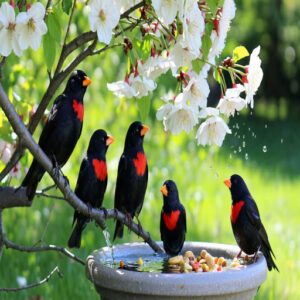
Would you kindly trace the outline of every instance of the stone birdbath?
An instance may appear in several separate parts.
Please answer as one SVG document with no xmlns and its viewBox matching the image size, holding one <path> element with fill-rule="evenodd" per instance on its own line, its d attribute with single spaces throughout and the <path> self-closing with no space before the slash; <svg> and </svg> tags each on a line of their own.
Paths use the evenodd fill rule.
<svg viewBox="0 0 300 300">
<path fill-rule="evenodd" d="M 205 299 L 209 300 L 216 299 L 241 299 L 245 300 L 254 298 L 260 285 L 265 281 L 267 274 L 267 268 L 265 258 L 260 254 L 256 262 L 243 268 L 238 270 L 234 269 L 227 270 L 223 272 L 191 273 L 173 274 L 145 272 L 136 272 L 128 270 L 112 268 L 105 263 L 112 258 L 111 248 L 105 247 L 95 251 L 87 258 L 86 270 L 88 278 L 92 281 L 102 300 L 129 300 L 156 299 L 160 300 L 173 299 L 179 300 L 184 299 Z M 233 258 L 238 254 L 239 248 L 236 246 L 221 244 L 197 242 L 186 242 L 182 251 L 183 252 L 190 250 L 198 254 L 202 249 L 206 249 L 211 255 L 220 257 Z M 117 245 L 113 247 L 114 258 L 116 262 L 134 257 L 144 257 L 155 255 L 152 249 L 146 243 L 132 243 Z"/>
</svg>

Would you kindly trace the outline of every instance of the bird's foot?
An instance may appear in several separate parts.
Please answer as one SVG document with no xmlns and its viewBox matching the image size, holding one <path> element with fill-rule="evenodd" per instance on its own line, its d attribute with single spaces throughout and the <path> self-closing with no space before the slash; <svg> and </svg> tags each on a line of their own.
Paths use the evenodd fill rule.
<svg viewBox="0 0 300 300">
<path fill-rule="evenodd" d="M 138 217 L 138 215 L 136 215 L 136 217 L 138 224 L 138 231 L 140 235 L 143 230 L 141 223 Z"/>
<path fill-rule="evenodd" d="M 107 219 L 108 213 L 107 209 L 105 207 L 101 207 L 101 211 L 102 209 L 104 214 L 105 219 Z"/>
<path fill-rule="evenodd" d="M 236 257 L 237 259 L 242 257 L 242 250 L 240 250 L 240 251 L 237 255 Z"/>
<path fill-rule="evenodd" d="M 93 208 L 90 203 L 86 203 L 88 210 L 88 215 L 91 220 L 92 217 L 91 215 L 92 209 Z"/>
<path fill-rule="evenodd" d="M 130 213 L 126 212 L 126 214 L 125 214 L 128 221 L 128 226 L 129 230 L 131 230 L 133 221 L 132 217 Z"/>
<path fill-rule="evenodd" d="M 254 253 L 253 262 L 255 263 L 257 261 L 258 257 L 258 253 L 260 250 L 260 246 L 259 248 L 255 254 Z"/>
<path fill-rule="evenodd" d="M 69 179 L 67 178 L 68 177 L 62 174 L 65 182 L 64 183 L 65 187 L 69 186 L 70 184 Z"/>
</svg>

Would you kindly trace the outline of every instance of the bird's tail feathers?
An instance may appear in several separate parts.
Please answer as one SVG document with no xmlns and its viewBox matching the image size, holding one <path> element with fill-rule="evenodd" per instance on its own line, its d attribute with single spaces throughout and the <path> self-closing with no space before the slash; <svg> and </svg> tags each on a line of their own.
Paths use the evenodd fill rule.
<svg viewBox="0 0 300 300">
<path fill-rule="evenodd" d="M 36 160 L 34 160 L 27 173 L 21 185 L 21 186 L 26 187 L 26 194 L 28 198 L 30 201 L 34 198 L 38 184 L 42 177 L 45 171 L 38 163 Z"/>
<path fill-rule="evenodd" d="M 87 223 L 79 219 L 78 218 L 76 224 L 68 241 L 68 247 L 71 248 L 80 248 L 81 244 L 81 240 L 82 232 L 84 229 Z"/>
<path fill-rule="evenodd" d="M 116 238 L 116 237 L 121 238 L 123 237 L 124 225 L 119 221 L 117 221 L 115 230 L 113 240 L 117 239 Z"/>
</svg>

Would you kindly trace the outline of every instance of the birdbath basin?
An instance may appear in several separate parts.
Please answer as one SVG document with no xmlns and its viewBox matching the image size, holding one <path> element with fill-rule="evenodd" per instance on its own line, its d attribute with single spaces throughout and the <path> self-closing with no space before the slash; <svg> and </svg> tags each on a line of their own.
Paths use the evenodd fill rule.
<svg viewBox="0 0 300 300">
<path fill-rule="evenodd" d="M 258 261 L 239 270 L 233 269 L 227 270 L 223 272 L 189 273 L 173 274 L 145 272 L 136 272 L 128 270 L 112 268 L 104 264 L 107 260 L 111 260 L 111 248 L 105 247 L 95 251 L 87 258 L 86 268 L 88 277 L 93 283 L 102 300 L 116 300 L 120 299 L 124 300 L 161 299 L 174 299 L 178 300 L 185 299 L 220 299 L 224 300 L 231 299 L 253 299 L 259 286 L 265 281 L 267 274 L 267 265 L 264 257 L 260 253 Z M 205 248 L 211 255 L 220 257 L 231 258 L 235 257 L 239 251 L 238 247 L 230 245 L 198 242 L 185 242 L 182 253 L 188 250 L 198 253 Z M 129 243 L 114 246 L 114 257 L 116 262 L 132 257 L 145 257 L 154 254 L 152 249 L 145 243 Z"/>
</svg>

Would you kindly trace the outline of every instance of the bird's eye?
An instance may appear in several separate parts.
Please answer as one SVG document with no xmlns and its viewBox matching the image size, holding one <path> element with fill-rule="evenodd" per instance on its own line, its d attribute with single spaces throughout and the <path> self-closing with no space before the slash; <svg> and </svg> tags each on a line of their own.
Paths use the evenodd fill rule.
<svg viewBox="0 0 300 300">
<path fill-rule="evenodd" d="M 134 131 L 138 134 L 139 134 L 140 130 L 138 128 Z"/>
</svg>

